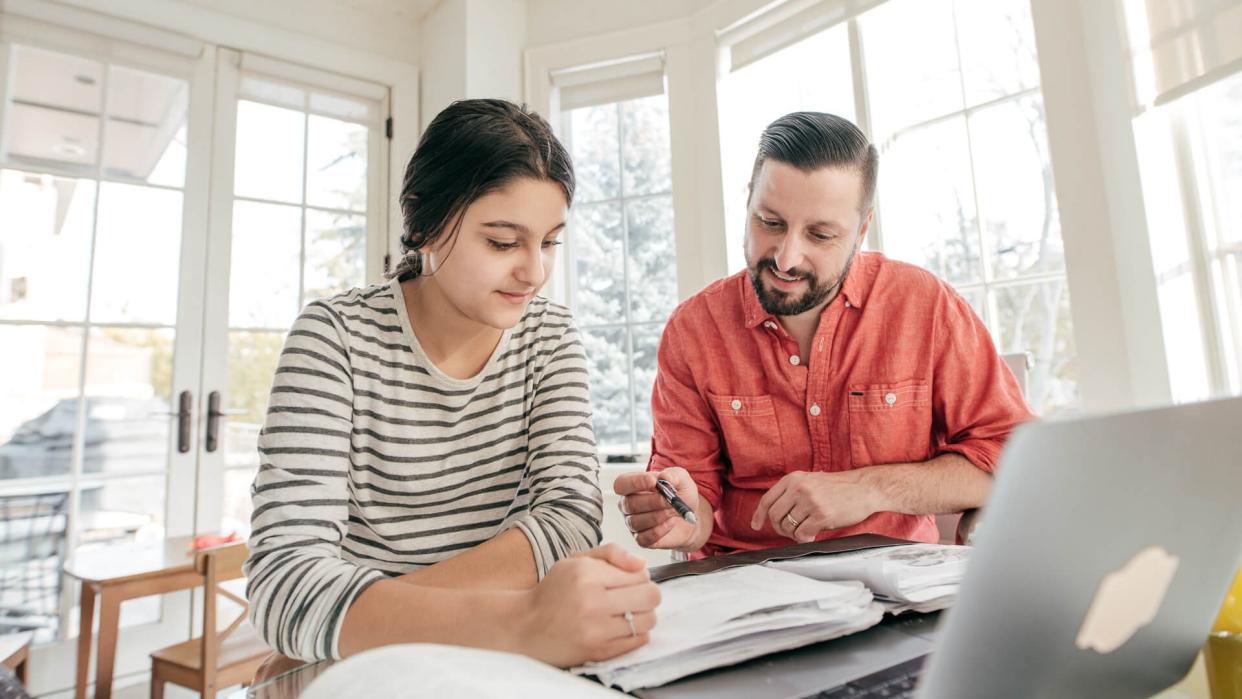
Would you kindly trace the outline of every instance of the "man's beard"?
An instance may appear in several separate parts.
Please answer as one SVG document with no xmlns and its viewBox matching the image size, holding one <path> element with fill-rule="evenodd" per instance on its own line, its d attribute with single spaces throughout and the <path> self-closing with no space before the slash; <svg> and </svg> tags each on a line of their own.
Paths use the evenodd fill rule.
<svg viewBox="0 0 1242 699">
<path fill-rule="evenodd" d="M 855 246 L 839 275 L 828 283 L 820 284 L 814 272 L 793 270 L 792 274 L 802 278 L 807 282 L 809 289 L 798 296 L 781 290 L 767 288 L 760 276 L 765 267 L 773 272 L 779 272 L 773 257 L 764 258 L 748 266 L 749 276 L 761 306 L 767 313 L 777 316 L 788 316 L 799 315 L 816 307 L 835 294 L 849 273 L 857 251 Z"/>
</svg>

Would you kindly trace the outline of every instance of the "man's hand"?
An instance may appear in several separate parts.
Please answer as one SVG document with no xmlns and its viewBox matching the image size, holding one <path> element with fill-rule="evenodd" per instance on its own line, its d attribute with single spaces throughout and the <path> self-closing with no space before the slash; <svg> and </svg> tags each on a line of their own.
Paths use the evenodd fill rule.
<svg viewBox="0 0 1242 699">
<path fill-rule="evenodd" d="M 820 532 L 851 526 L 884 509 L 879 491 L 866 476 L 866 469 L 828 473 L 799 471 L 787 474 L 762 497 L 752 517 L 751 527 L 756 530 L 761 529 L 765 520 L 770 521 L 776 532 L 799 542 L 811 542 Z"/>
<path fill-rule="evenodd" d="M 633 534 L 637 543 L 645 548 L 664 549 L 684 549 L 690 547 L 703 526 L 711 527 L 711 522 L 701 522 L 696 526 L 683 519 L 655 488 L 657 479 L 664 480 L 672 485 L 681 499 L 698 515 L 700 502 L 697 486 L 687 471 L 679 467 L 671 467 L 658 472 L 631 473 L 618 476 L 614 482 L 614 492 L 624 497 L 618 502 L 627 527 Z"/>
</svg>

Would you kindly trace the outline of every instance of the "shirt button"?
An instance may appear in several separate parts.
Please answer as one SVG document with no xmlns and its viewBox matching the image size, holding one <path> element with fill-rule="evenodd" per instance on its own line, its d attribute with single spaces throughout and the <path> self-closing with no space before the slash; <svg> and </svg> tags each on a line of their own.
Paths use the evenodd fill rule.
<svg viewBox="0 0 1242 699">
<path fill-rule="evenodd" d="M 769 320 L 764 322 L 764 326 L 769 329 L 774 329 L 777 327 L 776 326 L 775 322 Z"/>
<path fill-rule="evenodd" d="M 741 409 L 742 405 L 741 400 L 735 399 L 730 404 L 732 409 L 736 411 Z"/>
<path fill-rule="evenodd" d="M 810 408 L 809 412 L 813 416 L 819 416 L 821 412 L 821 408 L 817 404 L 813 404 Z"/>
<path fill-rule="evenodd" d="M 891 406 L 896 402 L 897 398 L 895 394 L 890 392 L 885 395 L 884 398 L 885 403 Z"/>
<path fill-rule="evenodd" d="M 796 366 L 800 364 L 800 357 L 797 355 L 792 355 L 789 357 L 789 361 L 792 365 Z"/>
</svg>

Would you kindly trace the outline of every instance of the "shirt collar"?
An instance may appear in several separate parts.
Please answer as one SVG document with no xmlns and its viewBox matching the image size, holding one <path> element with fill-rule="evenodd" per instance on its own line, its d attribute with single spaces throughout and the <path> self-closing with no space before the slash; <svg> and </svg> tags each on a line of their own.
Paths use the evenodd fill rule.
<svg viewBox="0 0 1242 699">
<path fill-rule="evenodd" d="M 851 268 L 837 296 L 854 308 L 862 308 L 865 304 L 873 283 L 876 270 L 876 257 L 878 253 L 859 251 L 856 255 Z M 775 316 L 765 311 L 758 299 L 748 270 L 743 270 L 741 274 L 743 301 L 745 312 L 745 327 L 754 328 L 769 320 L 775 320 Z"/>
</svg>

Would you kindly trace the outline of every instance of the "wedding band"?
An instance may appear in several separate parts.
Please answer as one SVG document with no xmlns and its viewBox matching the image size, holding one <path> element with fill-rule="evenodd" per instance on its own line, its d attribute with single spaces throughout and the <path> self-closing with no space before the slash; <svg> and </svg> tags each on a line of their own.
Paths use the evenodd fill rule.
<svg viewBox="0 0 1242 699">
<path fill-rule="evenodd" d="M 630 636 L 633 637 L 637 635 L 635 626 L 634 621 L 633 613 L 630 611 L 625 611 L 623 616 L 629 626 Z"/>
<path fill-rule="evenodd" d="M 800 523 L 800 520 L 797 520 L 792 517 L 791 513 L 787 513 L 784 519 L 788 520 L 792 526 L 792 528 L 796 529 Z"/>
</svg>

